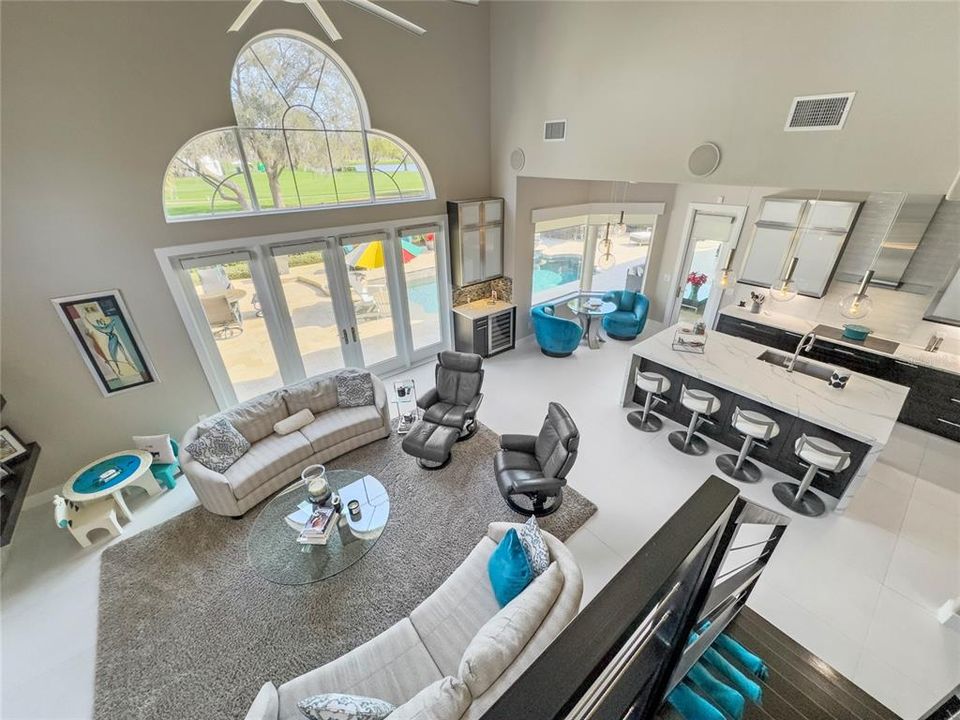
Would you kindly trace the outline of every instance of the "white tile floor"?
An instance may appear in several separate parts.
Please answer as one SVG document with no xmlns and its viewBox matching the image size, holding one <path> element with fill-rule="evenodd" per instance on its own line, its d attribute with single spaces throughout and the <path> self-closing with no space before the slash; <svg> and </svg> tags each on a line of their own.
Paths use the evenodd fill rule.
<svg viewBox="0 0 960 720">
<path fill-rule="evenodd" d="M 817 519 L 795 518 L 750 602 L 754 609 L 899 714 L 912 720 L 960 683 L 960 634 L 938 624 L 933 611 L 960 590 L 960 445 L 905 427 L 901 426 L 848 512 Z M 487 361 L 482 421 L 498 432 L 536 432 L 550 399 L 565 404 L 583 433 L 579 459 L 571 474 L 571 484 L 595 502 L 600 510 L 568 541 L 585 573 L 585 602 L 595 595 L 715 468 L 716 444 L 704 458 L 681 456 L 668 445 L 665 433 L 641 434 L 626 423 L 618 398 L 630 344 L 609 342 L 598 352 L 583 348 L 566 360 L 546 358 L 527 340 L 518 349 Z M 26 511 L 4 568 L 2 594 L 2 718 L 86 718 L 92 706 L 99 555 L 106 543 L 83 552 L 68 535 L 55 529 L 47 506 Z M 123 537 L 163 521 L 196 504 L 188 485 L 182 481 L 175 491 L 152 499 L 136 494 L 130 502 L 136 516 Z M 768 469 L 761 485 L 741 487 L 748 498 L 779 509 L 768 488 L 780 474 Z M 421 392 L 433 385 L 433 365 L 424 365 L 402 375 L 415 378 Z"/>
</svg>

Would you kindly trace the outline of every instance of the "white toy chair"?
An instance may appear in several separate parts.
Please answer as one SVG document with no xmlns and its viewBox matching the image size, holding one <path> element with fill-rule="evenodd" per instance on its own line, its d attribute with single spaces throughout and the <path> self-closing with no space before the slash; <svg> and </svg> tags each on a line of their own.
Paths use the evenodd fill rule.
<svg viewBox="0 0 960 720">
<path fill-rule="evenodd" d="M 154 496 L 162 492 L 163 488 L 155 477 L 151 472 L 146 472 L 125 487 L 139 487 L 145 490 L 149 496 Z"/>
<path fill-rule="evenodd" d="M 79 504 L 57 495 L 53 501 L 55 512 L 55 520 L 58 527 L 69 529 L 72 535 L 83 548 L 92 545 L 87 537 L 90 531 L 99 528 L 106 529 L 111 537 L 118 537 L 122 531 L 116 515 L 116 507 L 112 498 Z"/>
</svg>

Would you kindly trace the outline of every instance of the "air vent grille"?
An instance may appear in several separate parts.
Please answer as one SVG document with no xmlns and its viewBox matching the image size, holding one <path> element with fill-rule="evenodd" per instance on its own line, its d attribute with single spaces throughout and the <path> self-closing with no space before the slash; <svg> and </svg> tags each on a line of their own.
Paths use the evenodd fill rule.
<svg viewBox="0 0 960 720">
<path fill-rule="evenodd" d="M 798 97 L 794 98 L 790 109 L 785 127 L 785 131 L 805 131 L 838 130 L 844 126 L 855 92 L 845 93 Z"/>
<path fill-rule="evenodd" d="M 565 141 L 565 136 L 566 120 L 556 120 L 554 121 L 547 121 L 544 125 L 544 140 L 557 142 L 558 141 Z"/>
</svg>

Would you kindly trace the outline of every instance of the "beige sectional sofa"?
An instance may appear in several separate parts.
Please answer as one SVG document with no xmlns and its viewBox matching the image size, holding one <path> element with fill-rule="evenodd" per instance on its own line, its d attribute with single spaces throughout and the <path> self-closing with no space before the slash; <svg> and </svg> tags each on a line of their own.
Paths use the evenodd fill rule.
<svg viewBox="0 0 960 720">
<path fill-rule="evenodd" d="M 463 680 L 471 692 L 461 714 L 446 709 L 435 714 L 449 720 L 480 718 L 575 616 L 579 609 L 583 586 L 581 572 L 570 551 L 554 535 L 543 533 L 553 564 L 501 612 L 493 593 L 487 569 L 489 558 L 506 532 L 519 524 L 491 523 L 485 536 L 446 581 L 405 618 L 371 640 L 338 659 L 279 686 L 264 684 L 245 720 L 302 720 L 297 702 L 320 693 L 344 693 L 376 698 L 401 706 L 432 683 L 451 676 Z M 527 623 L 529 636 L 518 636 L 518 628 Z"/>
<path fill-rule="evenodd" d="M 187 431 L 181 443 L 179 460 L 184 473 L 203 506 L 212 513 L 236 517 L 297 479 L 306 466 L 327 461 L 358 447 L 388 436 L 391 430 L 386 391 L 381 381 L 373 375 L 374 405 L 344 408 L 338 407 L 336 371 L 258 396 L 235 407 L 205 419 Z M 210 469 L 193 458 L 184 448 L 221 418 L 226 418 L 251 444 L 251 448 L 222 474 Z M 315 420 L 301 429 L 285 435 L 275 433 L 273 427 L 276 423 L 307 407 L 315 415 Z"/>
</svg>

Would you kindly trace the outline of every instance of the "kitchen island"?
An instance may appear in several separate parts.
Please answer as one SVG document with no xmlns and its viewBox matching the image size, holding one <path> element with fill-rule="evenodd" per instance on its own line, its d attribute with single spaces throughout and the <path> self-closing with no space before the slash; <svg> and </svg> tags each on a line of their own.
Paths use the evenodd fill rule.
<svg viewBox="0 0 960 720">
<path fill-rule="evenodd" d="M 682 385 L 711 392 L 721 400 L 720 410 L 700 426 L 699 433 L 732 448 L 739 448 L 743 439 L 730 425 L 735 407 L 762 412 L 777 421 L 781 433 L 765 446 L 758 444 L 750 457 L 800 480 L 807 468 L 794 453 L 793 442 L 803 434 L 827 439 L 850 453 L 850 467 L 835 474 L 819 473 L 812 486 L 837 500 L 836 510 L 844 510 L 889 438 L 908 393 L 907 387 L 853 372 L 844 390 L 832 387 L 823 379 L 833 367 L 801 357 L 801 368 L 790 372 L 781 363 L 790 356 L 744 339 L 717 332 L 709 332 L 703 353 L 676 351 L 671 346 L 678 326 L 669 327 L 634 346 L 623 384 L 622 405 L 643 402 L 633 383 L 637 368 L 666 375 L 672 386 L 654 412 L 687 425 L 691 414 L 678 403 Z"/>
</svg>

